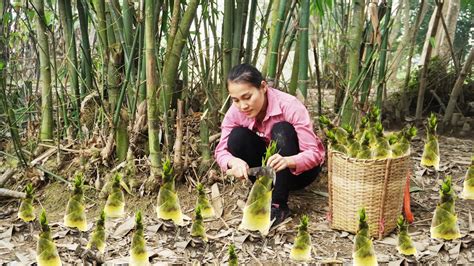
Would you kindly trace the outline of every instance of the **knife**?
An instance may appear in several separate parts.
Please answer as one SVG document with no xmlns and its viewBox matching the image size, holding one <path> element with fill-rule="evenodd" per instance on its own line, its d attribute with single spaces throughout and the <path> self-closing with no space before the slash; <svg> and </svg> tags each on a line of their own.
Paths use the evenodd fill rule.
<svg viewBox="0 0 474 266">
<path fill-rule="evenodd" d="M 275 184 L 276 179 L 276 175 L 275 171 L 272 167 L 266 166 L 262 166 L 258 167 L 253 167 L 248 169 L 247 173 L 251 176 L 257 176 L 264 175 L 268 176 L 273 180 L 273 184 Z"/>
<path fill-rule="evenodd" d="M 247 170 L 248 175 L 258 177 L 256 176 L 266 175 L 272 179 L 274 185 L 276 181 L 276 173 L 272 167 L 266 166 L 261 166 L 259 167 L 252 167 Z M 229 168 L 226 172 L 227 175 L 232 175 L 230 170 Z"/>
</svg>

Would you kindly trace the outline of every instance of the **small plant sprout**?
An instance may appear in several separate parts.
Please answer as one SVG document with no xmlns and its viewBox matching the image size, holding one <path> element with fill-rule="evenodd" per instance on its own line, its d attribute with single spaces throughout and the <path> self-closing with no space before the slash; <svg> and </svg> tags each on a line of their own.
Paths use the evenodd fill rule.
<svg viewBox="0 0 474 266">
<path fill-rule="evenodd" d="M 33 188 L 31 183 L 30 183 L 25 186 L 25 193 L 26 195 L 24 199 L 22 199 L 19 209 L 18 213 L 18 217 L 24 221 L 24 222 L 28 222 L 32 221 L 36 218 L 34 210 L 33 201 L 34 201 Z"/>
<path fill-rule="evenodd" d="M 369 234 L 369 227 L 367 222 L 367 218 L 365 208 L 361 208 L 358 213 L 359 219 L 359 224 L 357 232 L 355 239 L 352 257 L 353 257 L 354 265 L 359 266 L 363 266 L 378 265 L 377 260 L 372 241 Z"/>
<path fill-rule="evenodd" d="M 112 189 L 112 190 L 107 199 L 104 211 L 105 211 L 106 217 L 115 218 L 122 217 L 124 214 L 125 201 L 124 200 L 124 194 L 122 190 L 121 184 L 122 176 L 120 173 L 116 173 L 113 178 Z"/>
<path fill-rule="evenodd" d="M 311 260 L 311 236 L 308 232 L 308 227 L 309 219 L 307 215 L 304 215 L 301 219 L 300 224 L 298 228 L 298 233 L 296 239 L 292 248 L 290 252 L 290 259 L 298 261 L 307 261 Z"/>
<path fill-rule="evenodd" d="M 55 245 L 53 241 L 50 229 L 48 223 L 45 211 L 43 208 L 39 218 L 41 230 L 37 244 L 36 259 L 38 266 L 58 266 L 62 265 L 62 263 Z"/>
<path fill-rule="evenodd" d="M 87 222 L 85 213 L 84 198 L 84 194 L 83 189 L 84 181 L 83 174 L 79 172 L 75 175 L 73 192 L 68 202 L 66 209 L 66 213 L 64 217 L 64 224 L 69 227 L 78 229 L 81 231 L 87 231 Z"/>
<path fill-rule="evenodd" d="M 158 218 L 165 220 L 172 220 L 175 224 L 180 226 L 184 225 L 183 219 L 183 215 L 180 207 L 179 200 L 175 187 L 175 179 L 173 175 L 173 168 L 171 167 L 171 163 L 168 158 L 163 165 L 163 184 L 160 188 L 158 196 L 157 210 L 157 214 Z"/>
</svg>

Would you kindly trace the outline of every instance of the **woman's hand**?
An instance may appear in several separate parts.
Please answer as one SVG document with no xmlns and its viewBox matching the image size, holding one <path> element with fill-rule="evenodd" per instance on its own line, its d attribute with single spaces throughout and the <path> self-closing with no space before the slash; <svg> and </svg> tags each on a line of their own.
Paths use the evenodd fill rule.
<svg viewBox="0 0 474 266">
<path fill-rule="evenodd" d="M 244 179 L 248 179 L 248 171 L 249 167 L 247 163 L 243 160 L 239 158 L 235 157 L 228 162 L 228 166 L 229 168 L 226 172 L 227 175 L 232 175 L 236 177 L 237 178 Z"/>
<path fill-rule="evenodd" d="M 294 168 L 295 166 L 294 160 L 290 157 L 286 157 L 282 156 L 279 154 L 273 154 L 267 161 L 267 166 L 273 167 L 272 168 L 276 171 L 274 172 L 278 172 L 287 168 Z"/>
</svg>

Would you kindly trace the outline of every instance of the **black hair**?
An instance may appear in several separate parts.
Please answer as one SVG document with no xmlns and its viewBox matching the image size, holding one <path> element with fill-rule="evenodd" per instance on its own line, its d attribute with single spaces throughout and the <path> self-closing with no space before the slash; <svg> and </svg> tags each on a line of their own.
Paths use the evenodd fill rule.
<svg viewBox="0 0 474 266">
<path fill-rule="evenodd" d="M 245 64 L 240 64 L 233 67 L 229 72 L 227 78 L 227 85 L 231 82 L 236 83 L 248 83 L 254 86 L 258 89 L 260 89 L 261 84 L 264 79 L 260 71 L 250 64 L 244 63 Z"/>
</svg>

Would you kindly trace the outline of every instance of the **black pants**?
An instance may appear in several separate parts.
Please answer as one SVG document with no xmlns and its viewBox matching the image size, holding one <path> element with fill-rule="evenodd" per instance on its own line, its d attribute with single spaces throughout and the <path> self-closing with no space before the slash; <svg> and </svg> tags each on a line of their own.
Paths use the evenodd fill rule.
<svg viewBox="0 0 474 266">
<path fill-rule="evenodd" d="M 263 138 L 259 137 L 256 133 L 244 127 L 237 127 L 232 130 L 229 136 L 228 143 L 228 150 L 234 156 L 246 161 L 249 167 L 254 167 L 261 166 L 261 162 L 266 150 L 266 144 Z M 322 167 L 318 166 L 297 175 L 292 174 L 288 168 L 276 173 L 276 181 L 273 188 L 272 199 L 273 203 L 285 205 L 288 201 L 289 191 L 301 189 L 312 183 L 317 177 Z M 271 131 L 271 137 L 277 144 L 277 149 L 280 155 L 285 156 L 295 155 L 299 153 L 299 148 L 297 134 L 293 126 L 287 122 L 278 122 L 273 127 Z M 253 183 L 256 178 L 250 175 L 250 179 Z"/>
</svg>

